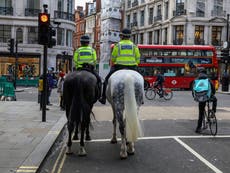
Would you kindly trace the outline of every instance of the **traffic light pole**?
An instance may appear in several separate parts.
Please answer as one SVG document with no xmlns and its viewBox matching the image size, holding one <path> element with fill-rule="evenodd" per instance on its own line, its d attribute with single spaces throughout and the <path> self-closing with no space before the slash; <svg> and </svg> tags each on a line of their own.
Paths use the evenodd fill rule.
<svg viewBox="0 0 230 173">
<path fill-rule="evenodd" d="M 42 99 L 42 122 L 46 122 L 46 113 L 47 97 L 47 86 L 48 88 L 47 83 L 47 45 L 44 45 L 43 62 L 43 84 Z"/>
<path fill-rule="evenodd" d="M 14 87 L 16 90 L 16 83 L 17 77 L 17 73 L 18 69 L 17 71 L 18 67 L 17 69 L 18 65 L 18 42 L 16 39 L 15 48 L 15 64 L 14 77 Z"/>
</svg>

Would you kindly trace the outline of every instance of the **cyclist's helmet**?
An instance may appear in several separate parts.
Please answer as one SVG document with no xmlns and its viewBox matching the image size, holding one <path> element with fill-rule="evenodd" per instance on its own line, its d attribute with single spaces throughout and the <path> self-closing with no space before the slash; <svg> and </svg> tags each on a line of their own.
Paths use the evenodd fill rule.
<svg viewBox="0 0 230 173">
<path fill-rule="evenodd" d="M 198 70 L 199 73 L 202 73 L 207 74 L 207 69 L 206 71 L 205 67 L 199 67 Z"/>
</svg>

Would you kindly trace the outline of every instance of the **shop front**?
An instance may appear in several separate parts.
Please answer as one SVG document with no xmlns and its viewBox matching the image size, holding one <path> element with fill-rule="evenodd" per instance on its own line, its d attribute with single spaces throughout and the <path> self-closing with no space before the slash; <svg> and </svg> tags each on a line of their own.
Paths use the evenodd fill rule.
<svg viewBox="0 0 230 173">
<path fill-rule="evenodd" d="M 19 86 L 37 86 L 38 84 L 38 80 L 40 72 L 40 59 L 41 55 L 39 54 L 25 54 L 19 53 L 17 57 L 16 59 L 16 57 L 9 54 L 1 54 L 0 57 L 0 76 L 12 76 L 13 79 L 17 78 L 16 79 L 16 85 Z"/>
<path fill-rule="evenodd" d="M 72 71 L 72 55 L 58 54 L 56 57 L 56 71 L 58 72 L 63 71 L 61 72 L 68 73 L 70 71 Z"/>
</svg>

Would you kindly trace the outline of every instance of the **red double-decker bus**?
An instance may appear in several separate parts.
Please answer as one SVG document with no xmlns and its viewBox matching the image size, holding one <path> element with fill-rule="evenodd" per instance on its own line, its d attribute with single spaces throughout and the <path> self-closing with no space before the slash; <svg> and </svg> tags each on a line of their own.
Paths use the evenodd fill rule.
<svg viewBox="0 0 230 173">
<path fill-rule="evenodd" d="M 216 49 L 212 46 L 190 45 L 138 45 L 141 55 L 141 62 L 138 68 L 139 72 L 144 76 L 145 82 L 145 87 L 149 87 L 155 81 L 157 72 L 159 69 L 165 78 L 164 86 L 169 88 L 190 89 L 193 81 L 197 76 L 197 69 L 200 67 L 206 67 L 208 77 L 212 80 L 214 85 L 215 85 L 216 89 L 219 87 L 218 76 L 218 62 L 216 54 Z"/>
</svg>

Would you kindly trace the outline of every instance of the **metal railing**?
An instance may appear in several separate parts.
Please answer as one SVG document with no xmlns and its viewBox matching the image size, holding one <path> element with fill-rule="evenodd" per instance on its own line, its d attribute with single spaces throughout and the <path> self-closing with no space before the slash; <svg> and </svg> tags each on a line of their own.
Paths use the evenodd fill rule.
<svg viewBox="0 0 230 173">
<path fill-rule="evenodd" d="M 32 16 L 33 17 L 38 16 L 38 14 L 42 11 L 39 9 L 26 8 L 25 11 L 25 16 Z"/>
<path fill-rule="evenodd" d="M 0 7 L 0 15 L 13 15 L 13 7 Z"/>
<path fill-rule="evenodd" d="M 62 19 L 72 21 L 74 21 L 75 17 L 74 18 L 74 14 L 69 13 L 61 11 L 54 11 L 54 18 L 57 19 Z"/>
</svg>

